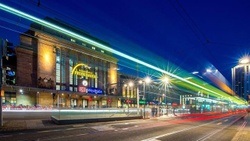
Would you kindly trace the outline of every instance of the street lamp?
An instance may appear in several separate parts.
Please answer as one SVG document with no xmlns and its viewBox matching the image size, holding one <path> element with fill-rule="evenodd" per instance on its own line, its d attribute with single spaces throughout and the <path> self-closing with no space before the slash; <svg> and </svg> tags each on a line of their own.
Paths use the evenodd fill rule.
<svg viewBox="0 0 250 141">
<path fill-rule="evenodd" d="M 167 97 L 166 90 L 167 87 L 166 87 L 169 83 L 169 77 L 165 75 L 165 76 L 162 77 L 161 80 L 164 85 L 164 94 L 165 98 L 166 110 L 167 115 L 168 113 L 168 109 L 167 100 L 166 95 Z"/>
<path fill-rule="evenodd" d="M 128 96 L 128 102 L 127 102 L 128 103 L 128 112 L 129 112 L 129 104 L 130 104 L 130 100 L 129 100 L 131 96 L 131 91 L 133 91 L 133 86 L 134 86 L 134 83 L 130 81 L 128 84 L 129 87 L 128 87 L 128 93 L 129 93 L 129 96 Z M 130 88 L 132 88 L 130 89 Z M 132 90 L 131 89 L 132 89 Z"/>
<path fill-rule="evenodd" d="M 145 85 L 150 83 L 151 82 L 151 78 L 150 77 L 146 77 L 144 80 L 140 80 L 139 83 L 142 84 L 143 84 L 143 93 L 144 107 L 144 120 L 145 118 L 145 109 L 146 103 L 146 99 L 145 94 L 146 96 L 145 89 Z"/>
</svg>

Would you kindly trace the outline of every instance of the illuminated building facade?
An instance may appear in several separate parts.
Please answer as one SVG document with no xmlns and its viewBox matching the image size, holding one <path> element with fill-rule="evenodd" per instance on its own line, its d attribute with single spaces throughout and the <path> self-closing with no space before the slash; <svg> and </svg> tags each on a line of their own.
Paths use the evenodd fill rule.
<svg viewBox="0 0 250 141">
<path fill-rule="evenodd" d="M 137 97 L 139 93 L 139 85 L 137 83 L 137 78 L 134 76 L 129 75 L 125 74 L 119 74 L 118 81 L 119 82 L 118 89 L 118 93 L 121 93 L 121 103 L 120 107 L 137 107 Z"/>
<path fill-rule="evenodd" d="M 246 100 L 250 101 L 249 100 L 250 92 L 250 57 L 248 56 L 241 58 L 238 65 L 232 68 L 232 90 L 238 95 Z"/>
<path fill-rule="evenodd" d="M 6 104 L 23 105 L 57 106 L 69 108 L 70 107 L 89 108 L 112 107 L 116 107 L 120 104 L 117 91 L 117 59 L 112 56 L 112 53 L 105 51 L 91 44 L 73 38 L 69 36 L 41 25 L 32 22 L 30 30 L 20 35 L 20 45 L 16 47 L 16 57 L 17 61 L 16 66 L 16 85 L 4 85 L 5 93 L 10 92 L 14 93 L 16 99 L 15 103 L 6 101 Z M 80 35 L 105 45 L 109 47 L 109 44 L 94 37 L 76 28 L 66 24 L 60 21 L 49 18 L 44 19 L 48 21 L 70 30 Z"/>
</svg>

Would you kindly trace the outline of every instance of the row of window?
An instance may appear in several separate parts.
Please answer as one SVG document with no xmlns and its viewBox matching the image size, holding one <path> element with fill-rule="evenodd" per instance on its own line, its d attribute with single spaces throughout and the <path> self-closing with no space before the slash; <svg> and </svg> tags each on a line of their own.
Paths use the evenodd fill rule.
<svg viewBox="0 0 250 141">
<path fill-rule="evenodd" d="M 88 86 L 91 87 L 104 89 L 106 86 L 107 82 L 108 72 L 107 71 L 109 66 L 107 62 L 97 58 L 92 57 L 88 55 L 78 53 L 72 54 L 71 54 L 65 50 L 57 49 L 56 52 L 56 89 L 58 90 L 62 90 L 77 91 L 78 84 L 78 80 L 80 79 L 84 79 L 88 81 Z M 92 73 L 98 77 L 95 78 L 91 78 L 86 76 L 82 77 L 72 74 L 71 74 L 74 67 L 75 66 L 80 63 L 81 63 L 85 64 L 89 66 L 89 68 L 86 68 L 82 67 L 81 69 Z"/>
</svg>

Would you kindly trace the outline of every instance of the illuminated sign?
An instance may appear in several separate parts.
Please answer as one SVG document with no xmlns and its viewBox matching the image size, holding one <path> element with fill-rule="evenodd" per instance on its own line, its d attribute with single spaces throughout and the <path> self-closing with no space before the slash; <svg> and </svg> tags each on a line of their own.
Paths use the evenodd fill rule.
<svg viewBox="0 0 250 141">
<path fill-rule="evenodd" d="M 103 94 L 103 90 L 98 88 L 94 88 L 81 86 L 78 86 L 78 91 L 82 93 L 95 94 Z"/>
<path fill-rule="evenodd" d="M 86 65 L 81 63 L 81 64 L 76 65 L 73 69 L 72 71 L 72 75 L 76 75 L 84 77 L 97 78 L 97 76 L 93 73 L 87 70 L 84 70 L 81 68 L 82 66 L 86 68 L 87 69 L 88 69 L 90 68 Z"/>
<path fill-rule="evenodd" d="M 103 94 L 103 90 L 98 88 L 87 87 L 88 83 L 87 80 L 83 79 L 78 79 L 78 92 L 92 94 Z"/>
<path fill-rule="evenodd" d="M 88 87 L 86 90 L 86 93 L 93 94 L 103 94 L 103 90 L 98 88 L 92 88 Z"/>
<path fill-rule="evenodd" d="M 1 90 L 1 97 L 4 97 L 4 90 Z"/>
<path fill-rule="evenodd" d="M 78 91 L 82 93 L 86 93 L 86 87 L 82 86 L 78 86 Z"/>
<path fill-rule="evenodd" d="M 82 83 L 83 86 L 87 86 L 88 84 L 87 80 L 83 80 Z"/>
<path fill-rule="evenodd" d="M 78 92 L 85 93 L 86 93 L 86 87 L 88 84 L 87 80 L 83 79 L 78 79 Z"/>
</svg>

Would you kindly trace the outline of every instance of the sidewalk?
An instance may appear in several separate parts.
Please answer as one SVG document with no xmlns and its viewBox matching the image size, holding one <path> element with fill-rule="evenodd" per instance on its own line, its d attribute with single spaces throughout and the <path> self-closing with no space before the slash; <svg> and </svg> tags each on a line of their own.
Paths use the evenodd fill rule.
<svg viewBox="0 0 250 141">
<path fill-rule="evenodd" d="M 13 132 L 28 130 L 39 130 L 51 128 L 58 128 L 59 125 L 54 124 L 52 121 L 48 120 L 36 119 L 38 120 L 12 120 L 4 121 L 3 125 L 4 126 L 0 127 L 0 133 Z M 60 127 L 73 126 L 71 125 L 65 125 L 64 126 L 60 126 Z"/>
</svg>

